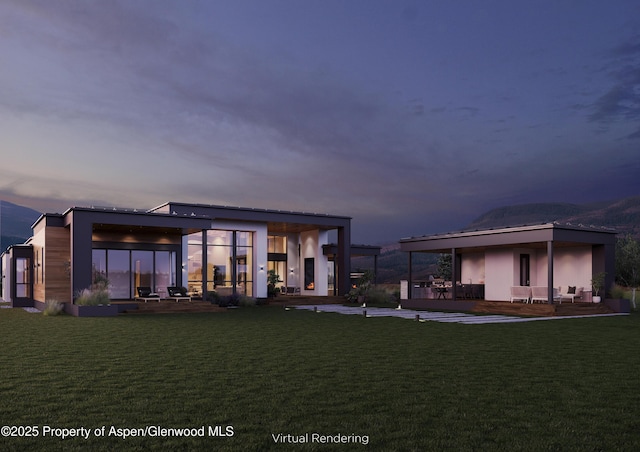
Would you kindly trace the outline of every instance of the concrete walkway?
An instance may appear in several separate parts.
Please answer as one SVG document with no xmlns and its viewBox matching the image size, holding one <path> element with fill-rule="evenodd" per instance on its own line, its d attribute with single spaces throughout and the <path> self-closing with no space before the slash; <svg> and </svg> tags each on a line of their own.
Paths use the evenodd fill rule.
<svg viewBox="0 0 640 452">
<path fill-rule="evenodd" d="M 535 321 L 601 317 L 610 316 L 629 315 L 627 314 L 608 314 L 581 316 L 530 317 L 520 317 L 501 315 L 476 315 L 463 313 L 418 311 L 407 309 L 398 309 L 367 307 L 351 307 L 340 305 L 297 305 L 290 308 L 313 311 L 321 313 L 334 313 L 356 315 L 362 316 L 366 313 L 366 317 L 396 317 L 413 320 L 418 316 L 420 322 L 431 321 L 450 323 L 475 324 L 486 324 L 505 323 L 528 322 Z"/>
</svg>

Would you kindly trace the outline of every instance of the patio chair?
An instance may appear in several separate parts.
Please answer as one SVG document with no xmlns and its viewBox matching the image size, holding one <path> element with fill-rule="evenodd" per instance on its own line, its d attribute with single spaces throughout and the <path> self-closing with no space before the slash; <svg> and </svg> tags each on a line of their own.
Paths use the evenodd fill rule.
<svg viewBox="0 0 640 452">
<path fill-rule="evenodd" d="M 535 286 L 531 288 L 532 292 L 531 301 L 533 303 L 537 301 L 544 303 L 548 301 L 548 287 L 544 286 Z M 561 301 L 560 295 L 558 289 L 553 288 L 553 301 Z"/>
<path fill-rule="evenodd" d="M 528 286 L 511 286 L 511 296 L 510 301 L 512 304 L 514 300 L 519 300 L 525 303 L 529 302 L 531 298 L 531 288 Z"/>
<path fill-rule="evenodd" d="M 299 295 L 300 293 L 300 288 L 298 287 L 291 286 L 287 286 L 285 291 L 286 295 Z"/>
<path fill-rule="evenodd" d="M 155 301 L 160 302 L 160 298 L 159 294 L 152 292 L 151 288 L 147 286 L 141 286 L 137 287 L 137 291 L 138 295 L 134 299 L 134 301 L 144 301 L 145 303 L 148 301 Z"/>
<path fill-rule="evenodd" d="M 558 289 L 560 293 L 560 304 L 563 299 L 570 299 L 573 304 L 577 298 L 578 299 L 582 298 L 584 287 L 568 286 L 565 291 L 561 290 L 564 289 L 561 287 Z"/>
<path fill-rule="evenodd" d="M 191 302 L 191 297 L 187 293 L 186 289 L 183 287 L 171 286 L 167 286 L 168 295 L 167 299 L 174 300 L 177 302 L 184 300 Z"/>
</svg>

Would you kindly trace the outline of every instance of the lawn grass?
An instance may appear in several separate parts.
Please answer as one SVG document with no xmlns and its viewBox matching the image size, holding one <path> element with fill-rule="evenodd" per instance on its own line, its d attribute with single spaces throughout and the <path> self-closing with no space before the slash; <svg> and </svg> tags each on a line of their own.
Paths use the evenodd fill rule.
<svg viewBox="0 0 640 452">
<path fill-rule="evenodd" d="M 640 393 L 637 380 L 640 367 L 640 313 L 624 317 L 545 321 L 510 324 L 467 325 L 412 321 L 398 318 L 373 318 L 260 307 L 213 314 L 145 315 L 104 318 L 47 317 L 17 309 L 0 309 L 0 425 L 33 426 L 111 428 L 233 426 L 233 437 L 141 437 L 52 438 L 0 438 L 0 450 L 320 450 L 640 450 Z M 299 434 L 311 433 L 368 435 L 369 445 L 275 444 L 270 434 Z"/>
</svg>

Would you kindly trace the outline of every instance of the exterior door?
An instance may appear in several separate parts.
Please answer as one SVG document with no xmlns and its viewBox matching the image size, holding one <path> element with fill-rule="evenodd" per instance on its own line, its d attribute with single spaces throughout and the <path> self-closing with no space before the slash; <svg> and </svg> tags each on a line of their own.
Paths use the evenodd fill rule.
<svg viewBox="0 0 640 452">
<path fill-rule="evenodd" d="M 520 254 L 520 286 L 530 286 L 530 254 Z"/>
<path fill-rule="evenodd" d="M 31 257 L 26 257 L 16 256 L 14 259 L 13 273 L 14 277 L 13 282 L 13 288 L 12 305 L 15 307 L 33 307 L 33 272 L 31 263 L 32 261 Z"/>
</svg>

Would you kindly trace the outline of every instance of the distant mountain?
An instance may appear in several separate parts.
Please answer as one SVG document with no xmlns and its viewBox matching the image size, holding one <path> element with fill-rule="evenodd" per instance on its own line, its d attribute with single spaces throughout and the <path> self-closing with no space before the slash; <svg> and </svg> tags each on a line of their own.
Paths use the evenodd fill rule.
<svg viewBox="0 0 640 452">
<path fill-rule="evenodd" d="M 508 226 L 513 226 L 557 221 L 561 223 L 567 223 L 576 225 L 609 227 L 616 230 L 621 234 L 632 234 L 636 239 L 640 239 L 640 196 L 618 200 L 580 205 L 564 203 L 544 203 L 509 206 L 494 209 L 482 215 L 466 226 L 463 230 L 483 229 Z"/>
<path fill-rule="evenodd" d="M 31 227 L 36 220 L 40 217 L 41 213 L 32 209 L 14 204 L 9 202 L 0 200 L 0 253 L 6 250 L 7 247 L 14 244 L 22 243 L 32 235 L 32 231 Z"/>
</svg>

